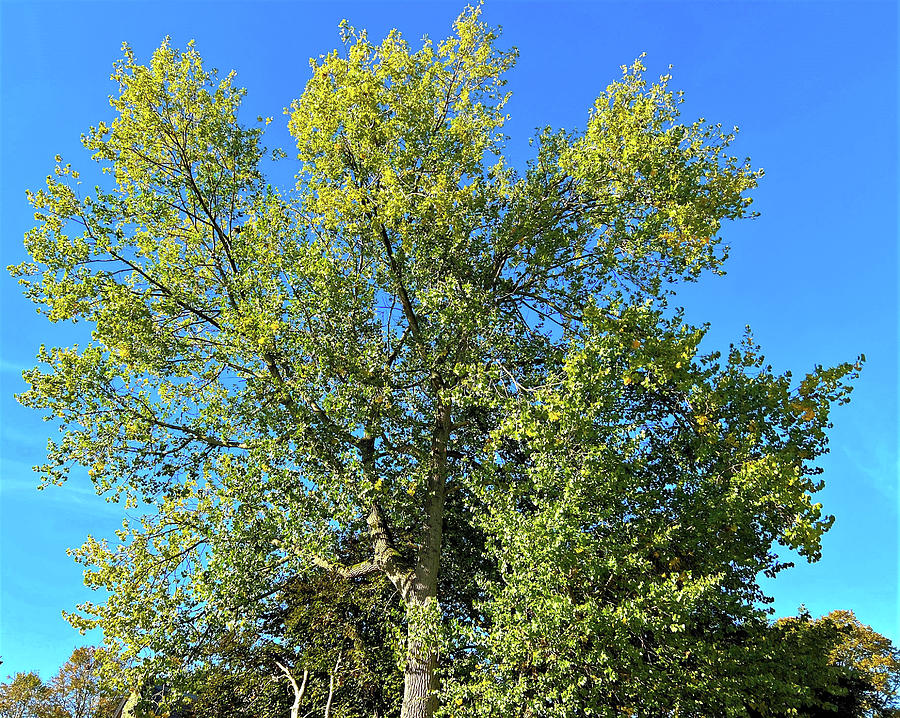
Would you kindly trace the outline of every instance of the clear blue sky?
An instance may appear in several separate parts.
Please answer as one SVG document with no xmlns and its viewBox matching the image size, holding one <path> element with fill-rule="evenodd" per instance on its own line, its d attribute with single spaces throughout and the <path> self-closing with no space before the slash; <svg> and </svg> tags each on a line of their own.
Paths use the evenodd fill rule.
<svg viewBox="0 0 900 718">
<path fill-rule="evenodd" d="M 866 354 L 869 360 L 849 406 L 836 410 L 822 500 L 838 520 L 824 542 L 824 557 L 817 565 L 799 566 L 767 584 L 780 614 L 791 614 L 804 602 L 816 616 L 837 608 L 854 609 L 860 619 L 897 641 L 898 477 L 897 249 L 898 225 L 897 5 L 893 2 L 518 2 L 489 0 L 484 17 L 503 28 L 503 44 L 518 46 L 522 58 L 510 77 L 510 154 L 520 164 L 526 156 L 528 138 L 535 126 L 580 127 L 595 96 L 643 51 L 653 76 L 674 64 L 674 85 L 686 91 L 685 115 L 742 127 L 736 151 L 767 171 L 755 197 L 760 219 L 723 230 L 733 249 L 727 276 L 690 287 L 682 296 L 691 321 L 713 323 L 709 346 L 727 347 L 749 324 L 776 368 L 800 371 Z M 249 89 L 245 118 L 274 114 L 269 146 L 290 146 L 280 111 L 300 94 L 309 74 L 307 60 L 338 44 L 337 25 L 344 16 L 377 39 L 396 26 L 411 40 L 445 37 L 462 2 L 177 2 L 0 2 L 2 69 L 0 91 L 0 241 L 2 265 L 23 261 L 22 235 L 33 224 L 23 191 L 41 186 L 57 152 L 83 171 L 92 165 L 77 139 L 90 124 L 109 119 L 110 68 L 125 40 L 145 59 L 167 34 L 178 47 L 193 38 L 209 65 L 237 70 L 239 82 Z M 87 534 L 109 535 L 121 520 L 121 509 L 95 496 L 83 474 L 63 488 L 37 493 L 31 466 L 40 462 L 53 426 L 17 405 L 13 399 L 40 343 L 65 345 L 84 337 L 82 329 L 48 324 L 25 302 L 13 280 L 0 276 L 0 521 L 0 589 L 0 647 L 5 673 L 36 668 L 48 678 L 77 644 L 99 640 L 76 635 L 60 615 L 90 595 L 64 549 L 81 544 Z"/>
</svg>

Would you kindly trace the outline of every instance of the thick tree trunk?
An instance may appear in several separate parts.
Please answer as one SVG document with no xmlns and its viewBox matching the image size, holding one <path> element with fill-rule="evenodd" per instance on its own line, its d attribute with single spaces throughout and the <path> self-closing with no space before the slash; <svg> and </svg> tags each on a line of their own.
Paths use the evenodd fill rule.
<svg viewBox="0 0 900 718">
<path fill-rule="evenodd" d="M 440 620 L 437 592 L 437 582 L 440 560 L 447 474 L 447 450 L 449 441 L 451 421 L 449 406 L 439 405 L 436 413 L 431 449 L 431 464 L 428 481 L 422 541 L 419 548 L 412 586 L 406 599 L 408 623 L 407 661 L 404 678 L 404 694 L 401 718 L 432 718 L 437 706 L 436 691 L 437 687 L 438 647 L 428 640 L 423 640 L 421 629 L 422 621 Z"/>
<path fill-rule="evenodd" d="M 438 656 L 435 647 L 426 645 L 420 641 L 411 640 L 408 646 L 407 661 L 404 678 L 404 694 L 401 718 L 433 718 L 437 705 L 435 691 L 437 687 L 436 682 L 437 674 Z"/>
</svg>

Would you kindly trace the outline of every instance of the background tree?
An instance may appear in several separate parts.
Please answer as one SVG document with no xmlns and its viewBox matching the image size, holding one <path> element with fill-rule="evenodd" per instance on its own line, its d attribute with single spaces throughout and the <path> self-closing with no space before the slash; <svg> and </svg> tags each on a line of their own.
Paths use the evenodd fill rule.
<svg viewBox="0 0 900 718">
<path fill-rule="evenodd" d="M 21 672 L 12 677 L 7 675 L 7 681 L 0 685 L 0 715 L 4 718 L 43 718 L 48 714 L 47 688 L 37 673 L 31 672 L 27 673 Z"/>
<path fill-rule="evenodd" d="M 724 367 L 698 347 L 704 333 L 668 306 L 676 283 L 723 271 L 722 221 L 748 216 L 748 191 L 760 176 L 726 151 L 733 135 L 701 122 L 682 124 L 667 78 L 647 85 L 638 61 L 598 98 L 582 133 L 542 131 L 534 159 L 521 175 L 503 160 L 504 73 L 515 60 L 470 8 L 457 20 L 452 38 L 414 50 L 394 31 L 379 46 L 344 24 L 344 48 L 312 63 L 312 77 L 290 113 L 299 155 L 298 184 L 280 192 L 263 179 L 261 130 L 237 122 L 243 91 L 204 68 L 197 52 L 162 46 L 143 67 L 128 48 L 115 70 L 114 120 L 91 129 L 84 143 L 112 175 L 112 186 L 81 197 L 76 170 L 60 162 L 46 189 L 31 195 L 39 224 L 25 239 L 34 262 L 13 269 L 51 320 L 86 320 L 94 330 L 88 346 L 42 350 L 23 402 L 57 417 L 64 429 L 42 468 L 46 483 L 62 483 L 73 462 L 87 466 L 99 492 L 148 512 L 125 523 L 113 544 L 91 538 L 74 555 L 88 567 L 87 582 L 110 590 L 109 599 L 71 618 L 81 628 L 99 625 L 122 659 L 173 683 L 221 655 L 226 638 L 248 646 L 267 639 L 267 619 L 282 608 L 292 579 L 327 587 L 346 621 L 345 587 L 365 592 L 388 581 L 402 605 L 403 718 L 431 717 L 440 703 L 447 712 L 547 715 L 619 714 L 623 711 L 742 714 L 755 677 L 738 669 L 743 648 L 729 653 L 734 635 L 759 619 L 757 573 L 783 569 L 772 543 L 788 545 L 814 561 L 830 520 L 811 499 L 831 403 L 847 400 L 844 382 L 859 365 L 817 369 L 798 382 L 772 372 L 752 344 L 732 350 Z"/>
<path fill-rule="evenodd" d="M 858 621 L 851 611 L 838 610 L 814 620 L 805 610 L 796 617 L 780 619 L 771 627 L 775 648 L 782 656 L 780 664 L 798 675 L 808 691 L 798 706 L 801 715 L 829 717 L 836 716 L 885 718 L 900 715 L 900 654 L 890 640 Z"/>
<path fill-rule="evenodd" d="M 20 673 L 0 685 L 0 715 L 4 718 L 106 718 L 112 715 L 117 704 L 117 697 L 100 672 L 104 649 L 90 647 L 80 647 L 75 649 L 70 657 L 53 678 L 46 683 L 35 673 Z"/>
<path fill-rule="evenodd" d="M 257 636 L 235 633 L 225 636 L 214 652 L 216 659 L 197 669 L 188 681 L 193 694 L 192 709 L 203 716 L 233 716 L 288 715 L 295 696 L 299 715 L 322 713 L 330 698 L 334 718 L 383 716 L 395 713 L 402 700 L 402 675 L 398 669 L 393 635 L 401 624 L 402 615 L 396 590 L 386 581 L 352 582 L 330 572 L 309 577 L 292 577 L 281 593 L 283 607 L 265 618 L 264 634 L 272 639 L 261 643 Z"/>
<path fill-rule="evenodd" d="M 79 647 L 74 650 L 71 656 L 47 685 L 49 702 L 68 718 L 105 718 L 112 715 L 118 702 L 117 695 L 107 683 L 101 672 L 104 649 L 94 647 Z"/>
<path fill-rule="evenodd" d="M 865 686 L 860 702 L 867 715 L 892 716 L 900 714 L 900 653 L 890 640 L 859 621 L 851 611 L 837 610 L 818 620 L 833 623 L 841 633 L 841 640 L 830 655 L 830 663 L 850 669 L 861 678 Z"/>
</svg>

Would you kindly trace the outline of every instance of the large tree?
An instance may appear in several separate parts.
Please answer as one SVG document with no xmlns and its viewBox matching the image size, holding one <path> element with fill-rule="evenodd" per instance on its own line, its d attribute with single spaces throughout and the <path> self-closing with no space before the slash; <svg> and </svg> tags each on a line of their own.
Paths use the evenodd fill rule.
<svg viewBox="0 0 900 718">
<path fill-rule="evenodd" d="M 50 320 L 86 320 L 93 332 L 85 347 L 42 349 L 22 402 L 57 417 L 63 431 L 42 468 L 45 483 L 62 483 L 74 464 L 86 466 L 99 492 L 145 510 L 141 519 L 127 520 L 113 543 L 92 538 L 77 552 L 89 585 L 109 589 L 107 600 L 72 617 L 77 627 L 99 626 L 123 659 L 175 681 L 203 664 L 216 666 L 224 638 L 257 648 L 270 640 L 298 683 L 304 646 L 266 633 L 272 613 L 285 610 L 290 585 L 321 585 L 322 572 L 370 594 L 387 581 L 403 609 L 396 627 L 403 677 L 402 718 L 430 717 L 438 709 L 495 715 L 672 714 L 745 714 L 748 695 L 768 694 L 757 673 L 738 669 L 752 651 L 741 637 L 760 619 L 758 576 L 784 567 L 772 545 L 781 543 L 814 560 L 830 520 L 812 499 L 831 403 L 847 400 L 844 382 L 859 365 L 818 368 L 798 382 L 772 371 L 749 340 L 721 361 L 699 349 L 705 328 L 691 326 L 669 304 L 677 283 L 719 273 L 727 251 L 718 234 L 724 221 L 745 217 L 759 173 L 727 153 L 733 134 L 702 122 L 682 123 L 667 77 L 648 84 L 638 61 L 598 97 L 582 132 L 542 131 L 529 166 L 518 172 L 504 160 L 505 74 L 516 58 L 470 8 L 459 18 L 449 39 L 414 50 L 395 31 L 379 44 L 342 25 L 343 48 L 311 63 L 311 77 L 289 115 L 297 146 L 296 187 L 280 190 L 266 183 L 261 128 L 238 121 L 243 90 L 204 67 L 197 51 L 161 45 L 145 67 L 128 48 L 115 70 L 114 120 L 90 129 L 83 142 L 110 175 L 110 183 L 82 196 L 76 171 L 61 162 L 43 190 L 31 194 L 38 223 L 25 240 L 33 261 L 12 269 Z"/>
</svg>

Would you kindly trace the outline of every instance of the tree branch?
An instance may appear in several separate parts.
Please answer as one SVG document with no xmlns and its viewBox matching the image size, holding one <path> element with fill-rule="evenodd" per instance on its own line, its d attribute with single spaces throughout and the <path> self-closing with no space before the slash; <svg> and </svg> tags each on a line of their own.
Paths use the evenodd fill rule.
<svg viewBox="0 0 900 718">
<path fill-rule="evenodd" d="M 304 695 L 306 689 L 309 672 L 307 669 L 304 669 L 303 677 L 301 686 L 298 686 L 294 678 L 288 669 L 283 664 L 276 660 L 275 663 L 287 678 L 290 683 L 294 693 L 294 702 L 291 708 L 291 718 L 297 718 L 300 704 Z"/>
</svg>

